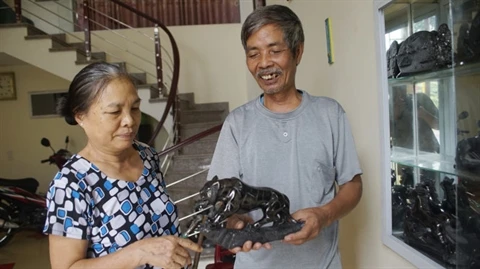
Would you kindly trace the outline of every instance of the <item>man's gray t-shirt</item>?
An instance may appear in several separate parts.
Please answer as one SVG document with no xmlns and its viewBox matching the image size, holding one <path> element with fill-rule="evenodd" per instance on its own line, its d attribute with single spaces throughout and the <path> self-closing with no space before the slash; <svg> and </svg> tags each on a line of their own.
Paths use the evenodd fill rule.
<svg viewBox="0 0 480 269">
<path fill-rule="evenodd" d="M 362 173 L 360 167 L 352 135 L 344 110 L 335 100 L 324 97 L 315 97 L 302 90 L 302 100 L 300 106 L 288 113 L 274 113 L 264 107 L 260 97 L 232 111 L 225 120 L 215 151 L 208 176 L 209 180 L 216 176 L 220 178 L 238 177 L 249 185 L 260 187 L 271 187 L 289 196 L 291 213 L 304 208 L 321 206 L 331 201 L 335 194 L 335 181 L 340 185 L 348 182 L 356 175 Z M 338 221 L 324 228 L 316 238 L 298 246 L 284 243 L 280 241 L 272 242 L 272 250 L 263 249 L 246 253 L 238 253 L 236 257 L 235 268 L 341 268 L 340 257 L 338 250 Z M 260 212 L 255 212 L 253 218 L 258 221 Z"/>
</svg>

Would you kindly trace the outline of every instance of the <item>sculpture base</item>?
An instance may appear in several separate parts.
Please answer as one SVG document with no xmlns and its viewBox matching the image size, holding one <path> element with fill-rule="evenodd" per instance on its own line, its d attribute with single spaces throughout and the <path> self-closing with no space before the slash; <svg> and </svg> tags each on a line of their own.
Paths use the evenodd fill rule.
<svg viewBox="0 0 480 269">
<path fill-rule="evenodd" d="M 265 243 L 283 239 L 286 235 L 297 232 L 302 228 L 304 223 L 302 222 L 294 223 L 288 222 L 274 227 L 254 227 L 251 225 L 246 226 L 245 228 L 240 230 L 234 229 L 221 228 L 204 226 L 200 226 L 200 231 L 211 241 L 227 249 L 231 249 L 237 247 L 241 247 L 247 241 Z"/>
</svg>

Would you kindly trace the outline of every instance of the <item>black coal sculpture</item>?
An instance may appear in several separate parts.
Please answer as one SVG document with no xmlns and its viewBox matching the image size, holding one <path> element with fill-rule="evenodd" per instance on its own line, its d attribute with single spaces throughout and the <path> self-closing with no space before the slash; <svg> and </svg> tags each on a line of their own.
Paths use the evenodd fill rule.
<svg viewBox="0 0 480 269">
<path fill-rule="evenodd" d="M 210 181 L 208 181 L 200 191 L 200 198 L 196 203 L 195 209 L 199 212 L 206 212 L 207 216 L 206 221 L 199 226 L 199 230 L 211 241 L 225 248 L 230 249 L 243 246 L 246 241 L 265 243 L 283 239 L 285 235 L 297 232 L 302 228 L 303 222 L 297 221 L 292 218 L 289 211 L 289 200 L 287 196 L 274 189 L 265 187 L 255 187 L 248 185 L 237 178 L 231 178 L 219 179 L 215 177 Z M 234 229 L 226 228 L 226 223 L 227 219 L 235 214 L 244 214 L 259 209 L 263 212 L 263 217 L 252 224 L 248 224 L 242 229 Z"/>
</svg>

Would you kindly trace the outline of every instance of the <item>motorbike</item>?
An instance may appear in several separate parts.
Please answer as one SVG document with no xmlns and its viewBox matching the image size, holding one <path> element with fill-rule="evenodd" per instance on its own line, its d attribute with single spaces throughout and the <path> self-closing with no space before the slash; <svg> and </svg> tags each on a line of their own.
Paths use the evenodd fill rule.
<svg viewBox="0 0 480 269">
<path fill-rule="evenodd" d="M 33 229 L 41 232 L 45 223 L 46 213 L 46 198 L 36 193 L 40 182 L 34 178 L 14 179 L 6 179 L 0 178 L 0 247 L 6 245 L 13 237 L 15 233 L 23 229 Z M 41 144 L 52 149 L 53 154 L 46 159 L 40 161 L 42 163 L 55 164 L 60 170 L 71 155 L 68 149 L 69 138 L 67 136 L 65 140 L 65 148 L 55 151 L 50 144 L 50 141 L 46 138 L 41 138 Z"/>
</svg>

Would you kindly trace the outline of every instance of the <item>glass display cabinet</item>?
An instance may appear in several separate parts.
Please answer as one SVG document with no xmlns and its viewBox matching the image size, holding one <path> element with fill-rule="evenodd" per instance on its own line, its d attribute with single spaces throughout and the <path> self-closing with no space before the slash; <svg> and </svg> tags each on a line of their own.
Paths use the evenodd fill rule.
<svg viewBox="0 0 480 269">
<path fill-rule="evenodd" d="M 384 109 L 388 115 L 383 122 L 388 130 L 388 139 L 385 154 L 388 158 L 389 172 L 385 179 L 385 207 L 384 242 L 418 267 L 428 266 L 450 268 L 480 268 L 480 0 L 440 0 L 436 1 L 394 1 L 377 5 L 382 25 L 380 39 L 382 58 L 382 89 L 386 94 Z"/>
</svg>

